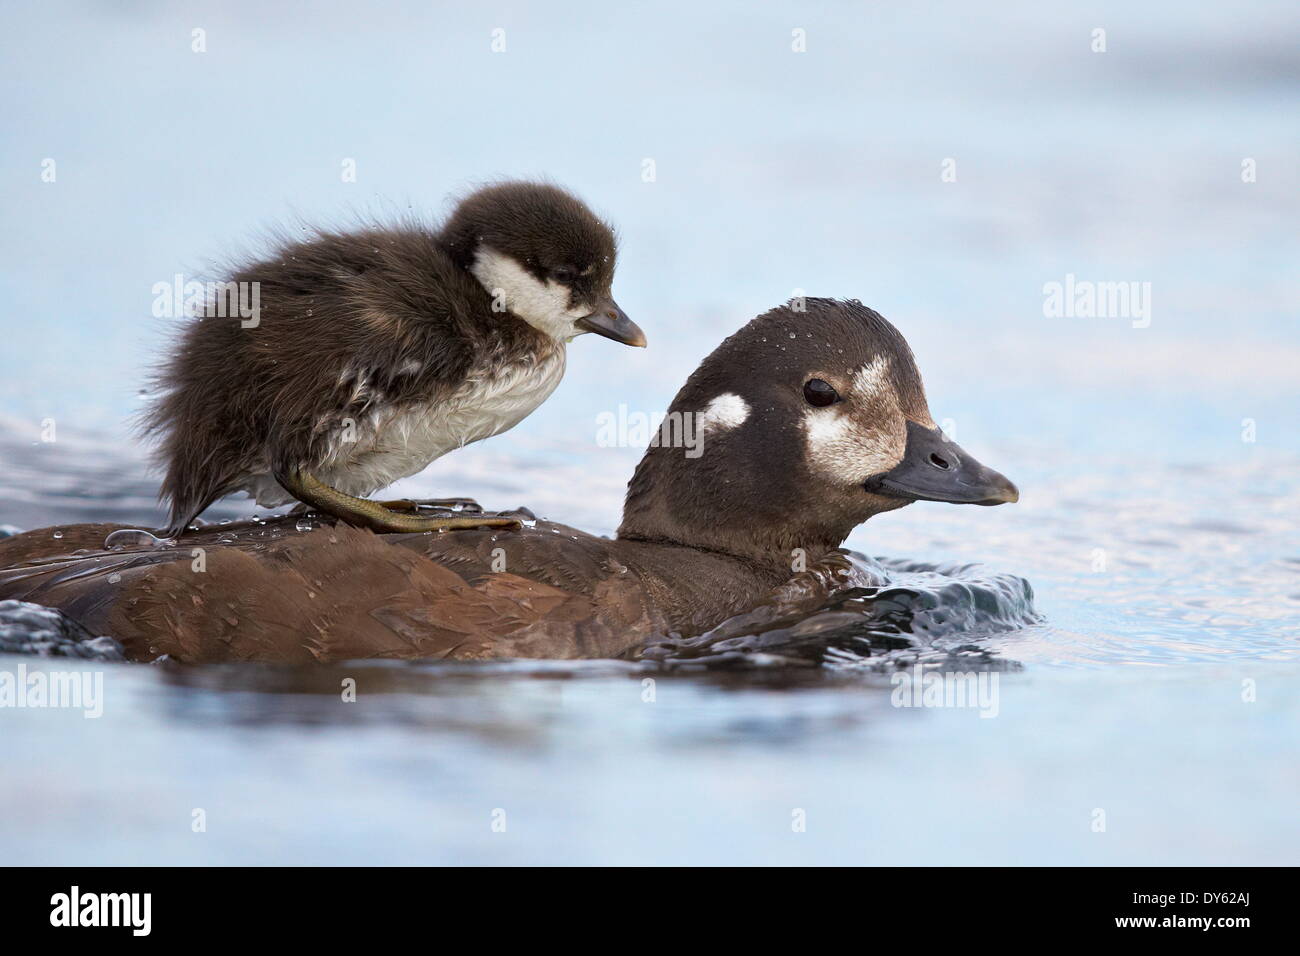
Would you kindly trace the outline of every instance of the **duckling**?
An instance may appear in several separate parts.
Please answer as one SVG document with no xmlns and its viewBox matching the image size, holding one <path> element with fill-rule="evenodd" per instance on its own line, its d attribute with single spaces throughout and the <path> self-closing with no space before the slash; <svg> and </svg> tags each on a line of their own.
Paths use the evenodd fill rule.
<svg viewBox="0 0 1300 956">
<path fill-rule="evenodd" d="M 613 231 L 578 198 L 552 184 L 508 182 L 482 188 L 465 198 L 437 232 L 414 223 L 344 232 L 319 231 L 304 241 L 284 242 L 270 256 L 235 269 L 227 288 L 256 290 L 257 311 L 249 319 L 226 317 L 227 303 L 214 299 L 186 329 L 159 376 L 159 400 L 145 417 L 145 432 L 160 439 L 157 460 L 166 471 L 161 493 L 170 503 L 170 535 L 180 534 L 215 499 L 243 489 L 262 506 L 274 507 L 294 500 L 353 524 L 384 532 L 518 525 L 510 519 L 475 516 L 438 517 L 396 513 L 414 504 L 366 501 L 363 497 L 419 470 L 454 448 L 501 433 L 517 424 L 553 392 L 564 373 L 567 342 L 588 331 L 631 346 L 645 347 L 645 336 L 610 296 L 617 248 Z"/>
<path fill-rule="evenodd" d="M 290 523 L 252 529 L 205 529 L 193 541 L 205 553 L 205 573 L 194 573 L 192 547 L 71 555 L 78 548 L 100 549 L 111 525 L 64 527 L 57 542 L 46 529 L 0 542 L 0 595 L 59 607 L 93 633 L 116 636 L 132 659 L 151 660 L 162 654 L 191 663 L 233 660 L 310 662 L 365 658 L 565 658 L 634 657 L 657 635 L 695 636 L 783 591 L 809 586 L 808 572 L 821 588 L 844 582 L 842 542 L 856 524 L 919 500 L 994 505 L 1018 500 L 1017 487 L 946 438 L 935 426 L 911 351 L 894 326 L 856 301 L 809 299 L 804 312 L 785 305 L 755 318 L 707 357 L 677 394 L 668 413 L 698 429 L 692 448 L 651 445 L 629 482 L 621 527 L 613 540 L 542 520 L 510 534 L 487 528 L 444 534 L 379 535 L 341 525 L 298 534 Z"/>
</svg>

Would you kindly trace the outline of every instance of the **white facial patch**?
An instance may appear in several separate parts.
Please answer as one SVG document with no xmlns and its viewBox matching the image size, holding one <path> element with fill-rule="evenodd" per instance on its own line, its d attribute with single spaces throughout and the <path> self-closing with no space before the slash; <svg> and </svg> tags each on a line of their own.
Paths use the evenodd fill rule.
<svg viewBox="0 0 1300 956">
<path fill-rule="evenodd" d="M 812 470 L 843 485 L 859 484 L 874 475 L 887 471 L 902 460 L 906 439 L 896 393 L 889 378 L 889 360 L 881 355 L 855 372 L 850 391 L 843 401 L 824 407 L 807 406 L 802 421 L 807 452 Z"/>
<path fill-rule="evenodd" d="M 700 434 L 704 435 L 721 430 L 731 430 L 743 424 L 750 414 L 750 407 L 741 397 L 733 393 L 724 393 L 715 397 L 697 417 L 697 428 Z"/>
<path fill-rule="evenodd" d="M 886 391 L 892 392 L 892 384 L 889 378 L 890 361 L 885 355 L 879 355 L 871 362 L 860 368 L 855 374 L 852 384 L 853 398 L 859 400 L 870 400 L 874 396 Z"/>
<path fill-rule="evenodd" d="M 541 281 L 531 274 L 515 259 L 483 245 L 479 250 L 470 271 L 494 299 L 502 301 L 509 310 L 536 328 L 557 340 L 566 341 L 578 334 L 573 322 L 587 314 L 584 310 L 569 310 L 569 289 L 552 280 Z"/>
</svg>

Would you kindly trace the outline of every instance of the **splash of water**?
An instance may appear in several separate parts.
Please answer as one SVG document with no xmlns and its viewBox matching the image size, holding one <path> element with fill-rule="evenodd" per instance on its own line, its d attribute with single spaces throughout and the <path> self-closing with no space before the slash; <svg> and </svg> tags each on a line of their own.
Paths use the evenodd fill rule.
<svg viewBox="0 0 1300 956">
<path fill-rule="evenodd" d="M 851 551 L 846 555 L 859 582 L 828 593 L 779 594 L 774 600 L 728 620 L 702 635 L 687 639 L 673 634 L 646 647 L 642 657 L 671 670 L 770 667 L 818 667 L 886 672 L 916 664 L 938 664 L 959 669 L 1019 669 L 1019 663 L 999 658 L 980 645 L 980 639 L 1040 622 L 1029 582 L 1015 575 L 986 573 L 973 565 L 943 565 L 882 559 L 877 562 Z"/>
</svg>

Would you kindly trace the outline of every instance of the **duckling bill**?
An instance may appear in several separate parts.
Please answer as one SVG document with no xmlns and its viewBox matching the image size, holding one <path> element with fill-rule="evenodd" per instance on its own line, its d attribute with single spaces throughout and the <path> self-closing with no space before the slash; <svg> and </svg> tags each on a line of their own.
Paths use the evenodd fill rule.
<svg viewBox="0 0 1300 956">
<path fill-rule="evenodd" d="M 236 269 L 229 281 L 256 284 L 261 307 L 254 323 L 230 319 L 213 307 L 190 323 L 160 374 L 160 399 L 147 417 L 146 430 L 161 440 L 157 458 L 166 471 L 161 492 L 170 501 L 170 534 L 180 534 L 214 499 L 243 490 L 266 508 L 297 500 L 320 511 L 378 532 L 516 525 L 510 519 L 474 516 L 444 518 L 406 514 L 364 497 L 421 469 L 450 450 L 510 429 L 550 396 L 564 374 L 567 342 L 588 331 L 629 346 L 645 347 L 645 336 L 611 297 L 617 247 L 612 229 L 576 197 L 552 185 L 511 181 L 482 189 L 464 199 L 439 231 L 412 224 L 347 232 L 319 232 L 305 241 L 284 243 L 271 256 Z"/>
<path fill-rule="evenodd" d="M 66 526 L 56 541 L 47 528 L 0 542 L 0 598 L 17 598 L 60 608 L 94 633 L 116 636 L 135 660 L 152 660 L 164 653 L 181 662 L 247 660 L 306 662 L 378 657 L 470 659 L 636 657 L 649 640 L 672 633 L 693 637 L 797 584 L 796 568 L 842 568 L 841 544 L 856 525 L 919 499 L 988 505 L 1017 501 L 1016 486 L 943 437 L 934 424 L 910 348 L 892 324 L 856 301 L 808 299 L 805 312 L 782 306 L 757 317 L 707 356 L 675 397 L 669 413 L 694 416 L 703 444 L 687 449 L 652 444 L 629 482 L 621 527 L 613 540 L 542 521 L 509 534 L 487 527 L 450 534 L 377 534 L 341 525 L 300 534 L 288 520 L 256 528 L 202 529 L 193 542 L 206 552 L 205 573 L 194 573 L 191 546 L 109 553 L 100 549 L 112 525 Z"/>
</svg>

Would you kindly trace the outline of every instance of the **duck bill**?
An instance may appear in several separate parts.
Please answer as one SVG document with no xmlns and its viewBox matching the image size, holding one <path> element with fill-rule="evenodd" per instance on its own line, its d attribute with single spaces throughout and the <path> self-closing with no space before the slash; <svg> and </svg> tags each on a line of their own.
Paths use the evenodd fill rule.
<svg viewBox="0 0 1300 956">
<path fill-rule="evenodd" d="M 925 426 L 909 421 L 907 425 L 906 449 L 902 461 L 889 471 L 869 478 L 863 485 L 866 490 L 886 496 L 911 500 L 925 500 L 989 506 L 1018 501 L 1019 495 L 1017 487 L 1001 474 L 983 465 L 953 442 L 947 440 L 939 429 Z"/>
<path fill-rule="evenodd" d="M 575 326 L 585 332 L 592 332 L 629 346 L 645 348 L 647 344 L 645 334 L 623 311 L 611 297 L 604 297 L 590 314 L 576 321 Z"/>
</svg>

